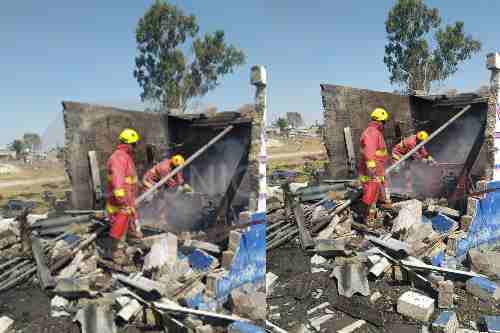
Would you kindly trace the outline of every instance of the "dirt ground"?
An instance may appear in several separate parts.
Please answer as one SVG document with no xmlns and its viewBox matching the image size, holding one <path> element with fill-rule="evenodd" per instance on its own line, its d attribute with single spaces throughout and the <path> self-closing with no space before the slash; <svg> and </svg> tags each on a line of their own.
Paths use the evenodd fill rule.
<svg viewBox="0 0 500 333">
<path fill-rule="evenodd" d="M 370 323 L 355 331 L 362 333 L 380 332 L 403 333 L 419 333 L 423 324 L 402 316 L 396 312 L 397 299 L 405 292 L 411 290 L 435 298 L 437 303 L 437 294 L 413 287 L 409 282 L 399 282 L 394 280 L 389 276 L 369 282 L 371 294 L 378 291 L 383 295 L 375 304 L 371 304 L 368 297 L 356 295 L 349 299 L 338 295 L 336 279 L 330 277 L 332 269 L 325 272 L 311 273 L 310 256 L 300 248 L 298 241 L 294 240 L 268 252 L 267 259 L 267 271 L 276 274 L 278 278 L 273 293 L 267 296 L 268 314 L 280 313 L 280 319 L 272 321 L 277 325 L 286 330 L 291 330 L 301 323 L 307 323 L 308 318 L 329 314 L 333 315 L 332 320 L 325 324 L 325 332 L 334 332 L 360 319 L 366 320 L 374 316 L 382 319 L 384 323 L 383 327 L 377 327 Z M 483 301 L 469 294 L 464 290 L 465 282 L 455 281 L 455 309 L 461 327 L 471 328 L 470 321 L 477 322 L 482 315 L 500 315 L 500 304 Z M 346 303 L 357 312 L 358 316 L 354 318 L 337 309 L 333 305 L 339 303 Z M 308 315 L 307 311 L 325 302 L 330 302 L 328 313 L 323 310 Z M 434 321 L 442 310 L 436 308 L 430 322 Z"/>
</svg>

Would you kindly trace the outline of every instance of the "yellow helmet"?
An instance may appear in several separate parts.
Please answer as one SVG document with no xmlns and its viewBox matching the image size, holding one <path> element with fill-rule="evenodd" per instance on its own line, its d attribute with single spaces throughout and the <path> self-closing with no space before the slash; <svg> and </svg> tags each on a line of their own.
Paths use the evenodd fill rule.
<svg viewBox="0 0 500 333">
<path fill-rule="evenodd" d="M 418 140 L 421 141 L 422 141 L 426 140 L 429 136 L 429 134 L 425 131 L 419 131 L 416 135 Z"/>
<path fill-rule="evenodd" d="M 389 116 L 388 112 L 385 109 L 381 108 L 376 108 L 371 114 L 371 118 L 372 120 L 384 122 L 388 120 Z"/>
<path fill-rule="evenodd" d="M 185 163 L 185 161 L 183 156 L 179 154 L 175 155 L 171 158 L 171 160 L 173 165 L 177 167 Z"/>
<path fill-rule="evenodd" d="M 128 144 L 132 144 L 138 142 L 140 138 L 138 134 L 135 130 L 127 128 L 128 129 L 123 130 L 119 136 L 119 140 L 124 143 Z"/>
</svg>

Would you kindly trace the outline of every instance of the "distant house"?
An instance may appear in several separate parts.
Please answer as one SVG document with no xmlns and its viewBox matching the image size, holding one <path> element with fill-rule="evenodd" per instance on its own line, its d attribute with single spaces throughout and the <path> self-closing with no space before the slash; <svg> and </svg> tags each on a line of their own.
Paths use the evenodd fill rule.
<svg viewBox="0 0 500 333">
<path fill-rule="evenodd" d="M 16 158 L 16 155 L 15 151 L 12 151 L 6 148 L 0 148 L 0 160 L 12 160 Z"/>
</svg>

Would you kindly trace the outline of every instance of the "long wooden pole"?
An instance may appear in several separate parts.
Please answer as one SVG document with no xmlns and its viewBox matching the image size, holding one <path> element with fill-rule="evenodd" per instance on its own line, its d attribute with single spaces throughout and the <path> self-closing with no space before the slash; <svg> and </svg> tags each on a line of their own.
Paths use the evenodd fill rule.
<svg viewBox="0 0 500 333">
<path fill-rule="evenodd" d="M 462 115 L 471 108 L 471 105 L 468 105 L 444 124 L 430 135 L 427 139 L 420 143 L 414 148 L 411 150 L 398 161 L 394 164 L 385 170 L 385 175 L 389 175 L 390 172 L 394 170 L 397 166 L 407 159 L 437 135 Z"/>
<path fill-rule="evenodd" d="M 155 191 L 166 182 L 191 163 L 195 159 L 199 156 L 210 147 L 218 141 L 235 127 L 231 125 L 226 127 L 223 131 L 216 136 L 200 149 L 186 160 L 184 164 L 176 168 L 157 183 L 152 187 L 137 198 L 135 203 L 137 207 L 144 199 Z"/>
</svg>

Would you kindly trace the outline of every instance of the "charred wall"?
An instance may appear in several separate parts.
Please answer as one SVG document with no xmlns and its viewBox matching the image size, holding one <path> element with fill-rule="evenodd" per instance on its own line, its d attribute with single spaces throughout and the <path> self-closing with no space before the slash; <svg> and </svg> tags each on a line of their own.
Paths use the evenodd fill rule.
<svg viewBox="0 0 500 333">
<path fill-rule="evenodd" d="M 217 196 L 223 199 L 228 189 L 232 190 L 228 200 L 241 208 L 248 206 L 249 192 L 256 192 L 257 176 L 252 174 L 250 153 L 255 120 L 248 115 L 244 116 L 236 112 L 222 113 L 208 119 L 202 115 L 182 116 L 167 116 L 162 114 L 132 111 L 81 103 L 63 102 L 63 110 L 66 133 L 66 168 L 73 187 L 73 205 L 79 209 L 92 209 L 94 200 L 92 191 L 88 157 L 88 151 L 93 150 L 97 152 L 102 184 L 106 186 L 106 162 L 116 146 L 119 133 L 125 128 L 129 127 L 137 130 L 141 136 L 135 158 L 139 178 L 155 163 L 178 152 L 187 158 L 196 152 L 229 125 L 235 126 L 227 135 L 197 158 L 183 171 L 185 178 L 196 191 L 212 197 Z M 192 211 L 189 201 L 183 203 L 176 201 L 177 211 Z M 195 218 L 175 216 L 182 220 Z"/>
<path fill-rule="evenodd" d="M 344 136 L 344 127 L 351 127 L 351 132 L 357 159 L 359 159 L 359 139 L 370 120 L 369 116 L 375 107 L 383 107 L 390 113 L 390 119 L 385 128 L 385 136 L 387 145 L 391 147 L 400 140 L 396 135 L 396 127 L 399 126 L 403 135 L 409 135 L 414 127 L 410 114 L 408 97 L 394 94 L 363 89 L 359 89 L 343 86 L 322 84 L 321 92 L 324 111 L 325 131 L 324 143 L 330 161 L 328 170 L 332 178 L 349 178 L 347 159 L 348 160 Z"/>
<path fill-rule="evenodd" d="M 417 129 L 427 130 L 430 134 L 436 130 L 458 113 L 461 109 L 470 104 L 471 108 L 462 116 L 449 125 L 447 128 L 426 145 L 426 148 L 435 159 L 442 162 L 450 163 L 463 164 L 471 152 L 476 141 L 478 139 L 479 151 L 472 152 L 475 161 L 471 173 L 475 177 L 480 178 L 487 177 L 488 161 L 488 145 L 486 140 L 487 130 L 487 120 L 489 116 L 487 98 L 479 98 L 479 96 L 471 94 L 463 94 L 456 97 L 437 96 L 421 97 L 410 96 L 410 101 L 412 113 Z"/>
<path fill-rule="evenodd" d="M 132 111 L 96 105 L 72 102 L 62 102 L 65 127 L 66 169 L 73 188 L 73 195 L 72 199 L 74 207 L 78 209 L 86 209 L 93 208 L 93 197 L 89 170 L 88 151 L 96 151 L 100 168 L 101 180 L 105 186 L 106 174 L 106 161 L 116 146 L 119 133 L 125 128 L 133 128 L 139 132 L 141 140 L 137 148 L 135 158 L 138 174 L 142 175 L 151 165 L 146 153 L 148 145 L 153 145 L 160 150 L 166 150 L 168 141 L 167 117 L 162 114 Z"/>
</svg>

